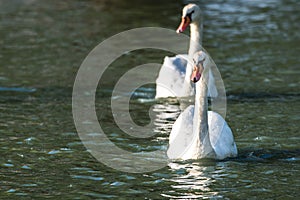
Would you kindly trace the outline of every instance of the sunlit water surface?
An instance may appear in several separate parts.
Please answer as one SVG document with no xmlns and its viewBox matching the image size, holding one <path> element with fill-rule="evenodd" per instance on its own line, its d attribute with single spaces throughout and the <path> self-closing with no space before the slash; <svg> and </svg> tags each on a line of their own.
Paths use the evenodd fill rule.
<svg viewBox="0 0 300 200">
<path fill-rule="evenodd" d="M 72 89 L 76 74 L 82 61 L 95 46 L 105 39 L 115 34 L 128 29 L 147 26 L 153 26 L 175 29 L 179 23 L 181 8 L 188 1 L 178 2 L 168 0 L 163 2 L 118 0 L 108 1 L 79 1 L 0 0 L 0 117 L 0 199 L 33 199 L 37 198 L 68 199 L 97 199 L 116 198 L 131 199 L 174 199 L 206 198 L 223 199 L 295 199 L 299 197 L 300 178 L 299 89 L 300 37 L 299 33 L 300 5 L 298 0 L 236 1 L 199 1 L 204 13 L 204 33 L 203 44 L 219 67 L 227 92 L 227 114 L 226 119 L 233 131 L 239 151 L 238 158 L 223 161 L 201 160 L 181 162 L 171 162 L 165 167 L 157 171 L 139 174 L 126 173 L 112 169 L 98 162 L 85 148 L 76 131 L 72 116 Z M 102 85 L 97 89 L 96 102 L 97 116 L 104 131 L 111 140 L 120 147 L 134 152 L 166 149 L 171 128 L 181 109 L 176 99 L 154 101 L 155 87 L 150 85 L 141 88 L 134 93 L 130 102 L 131 115 L 137 124 L 144 125 L 149 122 L 149 109 L 156 115 L 154 136 L 147 139 L 135 139 L 122 132 L 115 123 L 110 109 L 110 102 L 114 85 L 123 73 L 135 66 L 152 62 L 161 63 L 168 52 L 152 50 L 140 50 L 123 56 L 112 64 L 101 81 Z"/>
</svg>

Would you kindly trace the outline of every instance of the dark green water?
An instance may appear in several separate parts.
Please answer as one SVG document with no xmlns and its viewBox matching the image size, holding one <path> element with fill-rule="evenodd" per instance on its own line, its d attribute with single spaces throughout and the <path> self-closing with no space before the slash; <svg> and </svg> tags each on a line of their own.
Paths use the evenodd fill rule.
<svg viewBox="0 0 300 200">
<path fill-rule="evenodd" d="M 61 1 L 39 0 L 0 0 L 0 175 L 0 199 L 109 199 L 173 199 L 205 198 L 218 199 L 295 199 L 299 196 L 300 178 L 300 133 L 299 120 L 300 96 L 299 67 L 300 37 L 299 33 L 300 5 L 298 0 L 274 0 L 260 1 L 256 0 L 200 1 L 199 3 L 204 13 L 204 32 L 203 45 L 218 65 L 227 91 L 227 121 L 234 133 L 239 152 L 239 158 L 223 161 L 203 160 L 171 163 L 158 171 L 141 174 L 124 173 L 107 167 L 96 160 L 84 147 L 76 131 L 72 116 L 72 89 L 76 74 L 83 60 L 94 47 L 107 38 L 122 31 L 139 27 L 151 26 L 176 29 L 179 23 L 182 6 L 187 2 L 159 1 L 115 0 L 111 1 L 99 0 L 86 1 L 78 0 Z M 137 123 L 144 124 L 148 122 L 147 112 L 150 106 L 155 105 L 157 114 L 161 119 L 157 122 L 156 135 L 148 140 L 131 139 L 119 130 L 114 122 L 110 109 L 111 92 L 118 77 L 136 65 L 151 62 L 161 63 L 167 52 L 151 50 L 146 50 L 133 53 L 114 62 L 97 93 L 96 105 L 98 118 L 109 138 L 124 149 L 135 151 L 146 149 L 166 149 L 171 126 L 179 112 L 178 102 L 148 101 L 156 94 L 153 85 L 136 92 L 131 102 L 132 114 Z"/>
</svg>

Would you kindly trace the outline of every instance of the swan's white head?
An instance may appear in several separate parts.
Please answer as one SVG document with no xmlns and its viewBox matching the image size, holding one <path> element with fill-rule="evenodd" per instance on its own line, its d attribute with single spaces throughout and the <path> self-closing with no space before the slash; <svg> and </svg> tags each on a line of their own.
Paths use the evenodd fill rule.
<svg viewBox="0 0 300 200">
<path fill-rule="evenodd" d="M 182 15 L 182 19 L 181 23 L 178 28 L 176 32 L 178 33 L 182 33 L 190 24 L 200 20 L 201 12 L 200 7 L 195 4 L 188 4 L 183 8 Z"/>
<path fill-rule="evenodd" d="M 195 83 L 199 81 L 203 72 L 205 68 L 205 61 L 207 61 L 208 60 L 207 55 L 206 53 L 202 51 L 197 51 L 193 56 L 193 66 L 194 64 L 193 71 L 191 77 L 191 81 Z"/>
</svg>

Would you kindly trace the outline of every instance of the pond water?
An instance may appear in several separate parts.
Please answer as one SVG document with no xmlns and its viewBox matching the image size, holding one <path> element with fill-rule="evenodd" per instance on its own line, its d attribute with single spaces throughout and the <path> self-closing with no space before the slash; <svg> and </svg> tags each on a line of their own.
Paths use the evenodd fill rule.
<svg viewBox="0 0 300 200">
<path fill-rule="evenodd" d="M 180 22 L 181 8 L 190 1 L 180 1 L 94 0 L 90 1 L 74 0 L 61 1 L 19 0 L 0 0 L 0 148 L 0 199 L 39 199 L 43 198 L 60 199 L 193 199 L 209 198 L 214 199 L 296 199 L 300 194 L 300 128 L 299 124 L 300 92 L 299 66 L 300 38 L 299 32 L 300 4 L 298 0 L 284 0 L 249 1 L 243 0 L 197 1 L 203 10 L 204 20 L 204 32 L 203 45 L 217 64 L 226 88 L 227 98 L 227 111 L 226 120 L 233 131 L 239 152 L 238 158 L 221 161 L 201 160 L 169 162 L 167 166 L 156 171 L 144 173 L 127 173 L 107 167 L 92 156 L 82 143 L 75 127 L 72 114 L 72 91 L 77 71 L 85 58 L 92 49 L 108 37 L 128 29 L 153 26 L 167 28 L 175 30 Z M 112 92 L 116 82 L 121 75 L 133 67 L 145 63 L 162 63 L 164 56 L 172 54 L 168 52 L 147 49 L 137 51 L 121 57 L 112 64 L 97 90 L 96 101 L 97 116 L 104 131 L 111 140 L 121 148 L 132 151 L 166 149 L 171 128 L 181 109 L 176 99 L 154 101 L 155 86 L 147 85 L 137 90 L 133 95 L 130 102 L 132 119 L 138 124 L 147 124 L 149 108 L 154 108 L 157 117 L 155 135 L 147 139 L 135 139 L 122 132 L 114 121 L 110 105 Z"/>
</svg>

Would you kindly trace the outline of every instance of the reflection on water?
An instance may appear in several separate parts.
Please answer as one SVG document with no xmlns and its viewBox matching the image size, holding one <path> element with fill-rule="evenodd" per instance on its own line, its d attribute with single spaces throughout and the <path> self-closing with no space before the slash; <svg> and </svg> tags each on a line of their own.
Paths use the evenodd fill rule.
<svg viewBox="0 0 300 200">
<path fill-rule="evenodd" d="M 176 29 L 179 22 L 183 1 L 164 0 L 154 4 L 152 0 L 72 1 L 0 0 L 0 119 L 0 199 L 40 199 L 44 198 L 85 199 L 91 198 L 104 199 L 114 198 L 133 199 L 182 199 L 187 198 L 240 199 L 295 199 L 299 197 L 300 178 L 299 125 L 299 38 L 299 24 L 300 16 L 298 0 L 238 1 L 234 0 L 218 1 L 199 1 L 204 17 L 204 32 L 203 45 L 213 58 L 222 74 L 228 97 L 227 115 L 226 120 L 233 130 L 239 151 L 239 158 L 221 161 L 203 160 L 180 162 L 170 162 L 168 166 L 154 172 L 139 174 L 126 173 L 114 170 L 97 161 L 85 148 L 76 131 L 72 117 L 71 94 L 76 73 L 82 61 L 94 47 L 106 38 L 126 29 L 147 26 L 155 26 Z M 134 66 L 147 63 L 161 63 L 165 55 L 171 56 L 169 52 L 147 50 L 125 55 L 110 66 L 97 92 L 96 105 L 98 119 L 108 138 L 121 148 L 134 152 L 161 150 L 167 150 L 168 138 L 172 125 L 183 108 L 174 98 L 167 101 L 154 100 L 155 86 L 140 87 L 130 99 L 131 116 L 138 125 L 147 125 L 149 121 L 149 109 L 154 115 L 154 128 L 150 133 L 155 135 L 147 139 L 131 137 L 121 131 L 115 123 L 111 112 L 110 103 L 113 88 L 117 78 Z M 122 98 L 125 94 L 120 93 L 113 98 Z M 192 102 L 185 100 L 187 105 Z"/>
<path fill-rule="evenodd" d="M 171 188 L 178 192 L 172 194 L 172 190 L 168 194 L 162 194 L 162 196 L 170 198 L 192 199 L 199 198 L 197 199 L 205 198 L 214 198 L 219 197 L 218 192 L 211 190 L 211 186 L 215 181 L 216 176 L 217 178 L 219 171 L 221 174 L 222 170 L 216 170 L 214 173 L 214 178 L 212 175 L 212 171 L 214 171 L 214 167 L 201 165 L 201 163 L 194 162 L 192 163 L 170 163 L 169 166 L 174 173 L 178 175 L 168 181 L 174 182 Z"/>
</svg>

